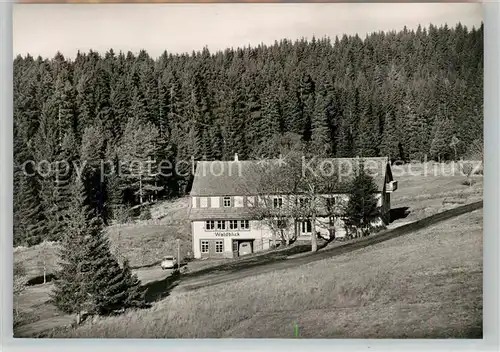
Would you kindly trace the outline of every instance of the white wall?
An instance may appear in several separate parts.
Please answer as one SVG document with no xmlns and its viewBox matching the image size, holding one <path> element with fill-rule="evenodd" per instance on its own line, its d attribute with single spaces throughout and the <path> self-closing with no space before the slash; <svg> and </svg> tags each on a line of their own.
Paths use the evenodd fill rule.
<svg viewBox="0 0 500 352">
<path fill-rule="evenodd" d="M 273 232 L 268 228 L 266 224 L 259 221 L 251 220 L 249 230 L 229 230 L 228 225 L 226 230 L 219 231 L 215 230 L 205 231 L 205 221 L 192 221 L 193 251 L 195 258 L 201 258 L 200 243 L 201 238 L 210 240 L 219 239 L 224 239 L 224 251 L 228 253 L 232 253 L 232 239 L 252 239 L 259 243 L 259 249 L 267 249 L 269 241 L 273 236 Z M 329 235 L 329 218 L 317 218 L 316 230 L 325 236 Z M 343 222 L 339 217 L 335 217 L 335 237 L 344 237 L 346 233 Z M 210 202 L 210 207 L 217 208 L 222 206 L 222 197 L 211 197 Z M 390 210 L 390 204 L 385 203 L 382 192 L 376 195 L 378 206 L 388 206 L 386 210 Z M 236 196 L 232 198 L 235 207 L 244 207 L 243 197 Z M 336 204 L 340 205 L 348 200 L 348 195 L 344 194 L 336 195 Z M 261 197 L 255 196 L 247 196 L 247 206 L 251 206 Z M 200 197 L 200 207 L 207 207 L 207 197 Z M 216 232 L 231 233 L 240 234 L 233 236 L 216 236 Z M 294 227 L 292 223 L 287 230 L 289 235 L 293 235 Z M 196 208 L 196 197 L 192 197 L 192 207 Z M 373 224 L 383 224 L 380 219 Z M 283 198 L 283 205 L 286 206 L 287 200 Z"/>
<path fill-rule="evenodd" d="M 206 197 L 200 197 L 200 208 L 207 208 L 208 206 L 208 198 Z"/>
<path fill-rule="evenodd" d="M 249 230 L 215 230 L 205 231 L 205 221 L 192 221 L 193 247 L 193 254 L 195 258 L 201 258 L 200 240 L 206 239 L 211 240 L 220 239 L 224 239 L 224 252 L 231 253 L 232 251 L 232 239 L 238 239 L 245 240 L 243 239 L 264 240 L 272 238 L 272 232 L 264 225 L 259 221 L 253 220 L 249 222 L 250 228 Z M 217 236 L 216 233 L 222 233 L 231 233 L 236 235 L 230 236 Z M 265 244 L 267 241 L 264 241 Z"/>
<path fill-rule="evenodd" d="M 255 201 L 256 201 L 254 196 L 249 196 L 245 197 L 247 198 L 247 207 L 254 207 L 256 205 Z"/>
<path fill-rule="evenodd" d="M 211 208 L 219 208 L 220 206 L 220 197 L 211 197 Z"/>
<path fill-rule="evenodd" d="M 235 196 L 233 197 L 234 201 L 234 207 L 243 207 L 243 196 Z"/>
</svg>

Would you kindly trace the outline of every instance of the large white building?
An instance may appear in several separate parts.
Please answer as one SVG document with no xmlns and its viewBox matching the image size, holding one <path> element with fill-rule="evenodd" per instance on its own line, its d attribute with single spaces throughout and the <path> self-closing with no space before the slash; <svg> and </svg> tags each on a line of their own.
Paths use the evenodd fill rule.
<svg viewBox="0 0 500 352">
<path fill-rule="evenodd" d="M 238 256 L 244 245 L 246 252 L 250 246 L 252 252 L 266 250 L 279 240 L 276 231 L 272 231 L 269 221 L 263 220 L 256 208 L 264 205 L 280 210 L 302 199 L 302 195 L 286 194 L 262 194 L 262 186 L 258 186 L 251 175 L 258 162 L 253 160 L 238 160 L 236 155 L 234 161 L 201 161 L 197 163 L 192 187 L 189 214 L 193 243 L 193 253 L 195 258 L 218 258 Z M 381 217 L 375 222 L 380 224 L 389 222 L 390 200 L 390 193 L 397 189 L 397 183 L 393 179 L 390 164 L 388 158 L 363 158 L 364 165 L 370 164 L 376 172 L 372 175 L 379 191 L 376 195 Z M 327 238 L 333 235 L 337 238 L 345 236 L 346 230 L 340 212 L 332 216 L 331 211 L 328 216 L 317 216 L 315 229 L 318 235 Z M 284 221 L 279 234 L 291 237 L 296 233 L 298 239 L 310 238 L 313 227 L 309 218 Z M 343 204 L 349 197 L 340 189 L 318 197 L 332 204 Z M 342 159 L 322 159 L 335 165 L 341 163 L 359 166 L 361 159 L 356 158 Z M 354 173 L 345 177 L 354 177 Z"/>
</svg>

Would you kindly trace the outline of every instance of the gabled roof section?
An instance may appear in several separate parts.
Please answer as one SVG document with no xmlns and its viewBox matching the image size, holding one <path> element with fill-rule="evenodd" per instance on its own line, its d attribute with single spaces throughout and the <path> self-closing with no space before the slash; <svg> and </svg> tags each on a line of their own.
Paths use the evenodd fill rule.
<svg viewBox="0 0 500 352">
<path fill-rule="evenodd" d="M 245 195 L 253 195 L 269 193 L 257 184 L 260 182 L 254 182 L 258 177 L 255 170 L 260 170 L 262 166 L 262 161 L 252 160 L 241 160 L 237 161 L 197 161 L 194 178 L 191 190 L 191 196 L 222 196 Z M 368 173 L 373 177 L 379 191 L 382 192 L 384 188 L 386 178 L 386 174 L 391 172 L 388 157 L 376 157 L 374 158 L 333 158 L 317 159 L 318 162 L 322 162 L 329 167 L 333 166 L 339 173 L 333 177 L 339 177 L 340 184 L 347 182 L 353 179 L 355 175 L 355 169 L 363 162 Z M 272 159 L 266 162 L 280 166 L 281 159 Z M 342 193 L 345 191 L 339 188 L 335 193 Z M 388 175 L 392 180 L 392 174 Z"/>
</svg>

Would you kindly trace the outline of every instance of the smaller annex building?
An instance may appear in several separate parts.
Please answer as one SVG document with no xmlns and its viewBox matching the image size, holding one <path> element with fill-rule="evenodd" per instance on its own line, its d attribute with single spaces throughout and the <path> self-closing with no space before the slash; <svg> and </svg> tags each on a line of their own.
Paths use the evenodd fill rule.
<svg viewBox="0 0 500 352">
<path fill-rule="evenodd" d="M 197 161 L 190 197 L 189 216 L 191 228 L 194 257 L 198 259 L 205 258 L 230 258 L 271 248 L 273 244 L 280 240 L 267 221 L 258 216 L 255 207 L 264 205 L 280 209 L 302 200 L 302 194 L 264 194 L 255 177 L 258 160 L 239 160 L 236 155 L 233 161 Z M 350 164 L 355 167 L 360 165 L 361 159 L 365 164 L 369 162 L 378 171 L 373 175 L 377 188 L 378 206 L 380 210 L 380 218 L 376 220 L 376 224 L 389 223 L 390 193 L 397 189 L 397 182 L 393 180 L 389 159 L 385 157 L 380 158 L 344 158 L 326 159 L 334 165 L 339 163 Z M 342 214 L 340 205 L 337 213 L 316 217 L 316 234 L 325 238 L 341 238 L 347 234 L 342 218 Z M 303 240 L 310 239 L 313 227 L 310 219 L 296 219 L 294 223 L 287 222 L 280 231 L 281 235 L 289 236 L 296 235 L 297 239 Z M 349 197 L 340 189 L 320 196 L 330 204 L 343 204 Z M 350 175 L 344 175 L 344 182 L 350 177 L 354 177 L 354 173 Z"/>
</svg>

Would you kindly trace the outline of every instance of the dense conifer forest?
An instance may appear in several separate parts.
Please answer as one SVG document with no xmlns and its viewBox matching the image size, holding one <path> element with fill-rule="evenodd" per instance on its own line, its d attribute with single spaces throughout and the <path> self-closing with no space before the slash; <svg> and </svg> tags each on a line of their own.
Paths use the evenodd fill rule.
<svg viewBox="0 0 500 352">
<path fill-rule="evenodd" d="M 235 152 L 242 159 L 277 156 L 276 143 L 285 136 L 298 138 L 309 152 L 326 156 L 346 157 L 361 156 L 388 156 L 393 160 L 450 160 L 469 156 L 472 145 L 482 140 L 483 112 L 483 27 L 467 28 L 460 24 L 453 28 L 446 26 L 374 33 L 362 38 L 357 35 L 294 41 L 283 39 L 272 44 L 210 52 L 207 48 L 190 54 L 173 54 L 166 51 L 156 60 L 145 52 L 79 52 L 72 61 L 58 53 L 52 58 L 16 57 L 14 63 L 14 244 L 32 245 L 44 240 L 59 240 L 61 236 L 61 220 L 68 206 L 70 189 L 77 171 L 74 167 L 64 173 L 52 172 L 59 161 L 87 163 L 82 173 L 90 205 L 106 221 L 120 216 L 120 211 L 146 201 L 183 196 L 189 191 L 190 176 L 163 176 L 124 168 L 130 177 L 102 176 L 110 166 L 129 161 L 168 160 L 173 166 L 192 157 L 196 160 L 232 159 Z M 23 164 L 31 159 L 39 169 L 35 177 L 23 177 Z M 100 160 L 107 160 L 106 169 L 101 169 Z"/>
</svg>

